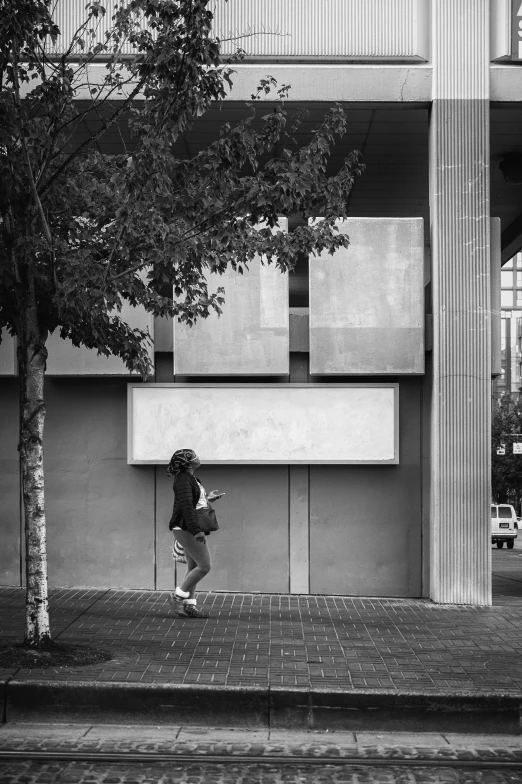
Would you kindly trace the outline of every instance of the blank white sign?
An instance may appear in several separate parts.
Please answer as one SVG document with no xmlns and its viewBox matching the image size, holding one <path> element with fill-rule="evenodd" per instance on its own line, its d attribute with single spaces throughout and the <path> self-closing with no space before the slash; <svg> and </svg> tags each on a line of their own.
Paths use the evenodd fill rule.
<svg viewBox="0 0 522 784">
<path fill-rule="evenodd" d="M 398 384 L 387 384 L 349 385 L 256 385 L 130 384 L 128 404 L 128 463 L 133 464 L 167 464 L 173 452 L 181 448 L 193 448 L 205 464 L 291 464 L 398 463 Z"/>
</svg>

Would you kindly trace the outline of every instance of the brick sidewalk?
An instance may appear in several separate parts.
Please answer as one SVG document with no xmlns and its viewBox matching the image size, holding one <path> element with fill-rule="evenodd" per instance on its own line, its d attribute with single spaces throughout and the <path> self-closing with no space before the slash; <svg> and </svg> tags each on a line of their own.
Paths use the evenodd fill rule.
<svg viewBox="0 0 522 784">
<path fill-rule="evenodd" d="M 69 681 L 156 684 L 200 684 L 254 687 L 295 687 L 348 690 L 376 689 L 399 693 L 422 690 L 449 694 L 456 692 L 522 694 L 522 618 L 520 601 L 490 608 L 443 606 L 421 600 L 243 594 L 200 594 L 200 600 L 211 616 L 206 620 L 175 619 L 170 612 L 167 591 L 63 590 L 51 591 L 52 634 L 56 640 L 80 642 L 115 649 L 116 657 L 107 663 L 74 669 L 0 670 L 0 679 Z M 2 644 L 23 638 L 24 589 L 0 587 L 0 621 Z"/>
</svg>

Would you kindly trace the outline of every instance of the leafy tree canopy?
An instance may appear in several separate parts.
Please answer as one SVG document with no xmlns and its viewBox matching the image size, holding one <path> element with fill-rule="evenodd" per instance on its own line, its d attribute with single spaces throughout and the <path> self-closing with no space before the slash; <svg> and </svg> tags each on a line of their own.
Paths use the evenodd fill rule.
<svg viewBox="0 0 522 784">
<path fill-rule="evenodd" d="M 218 139 L 192 159 L 179 159 L 173 145 L 215 101 L 221 101 L 232 82 L 233 71 L 220 60 L 220 42 L 212 33 L 212 15 L 207 0 L 135 0 L 115 5 L 111 28 L 101 43 L 97 40 L 97 23 L 106 10 L 99 1 L 88 4 L 85 22 L 70 41 L 63 42 L 53 18 L 51 0 L 3 0 L 0 18 L 0 325 L 25 340 L 21 314 L 32 286 L 37 306 L 38 341 L 44 344 L 47 334 L 57 329 L 74 343 L 121 356 L 132 370 L 149 371 L 144 333 L 129 328 L 118 316 L 124 301 L 142 305 L 155 315 L 174 315 L 189 322 L 223 305 L 223 291 L 209 295 L 206 276 L 230 266 L 239 271 L 259 253 L 285 270 L 293 266 L 299 254 L 333 250 L 349 241 L 333 230 L 335 218 L 345 216 L 347 195 L 360 166 L 358 153 L 349 153 L 339 173 L 327 178 L 326 167 L 333 144 L 345 134 L 347 120 L 340 106 L 330 110 L 305 146 L 298 147 L 294 136 L 304 118 L 303 113 L 290 116 L 283 101 L 287 87 L 280 88 L 277 108 L 258 118 L 254 99 L 244 119 L 236 126 L 224 125 Z M 103 134 L 124 121 L 129 123 L 133 148 L 116 155 L 101 154 L 96 145 Z M 314 226 L 302 225 L 293 233 L 272 232 L 280 215 L 327 216 Z M 97 117 L 97 130 L 85 138 L 83 119 Z M 268 76 L 253 99 L 275 86 Z M 103 56 L 105 68 L 92 69 Z M 179 299 L 172 303 L 171 285 Z"/>
<path fill-rule="evenodd" d="M 493 499 L 498 503 L 510 503 L 515 505 L 518 513 L 520 509 L 519 502 L 522 495 L 522 455 L 513 453 L 513 443 L 522 441 L 522 401 L 510 395 L 504 395 L 493 409 L 492 422 L 492 491 Z M 505 454 L 497 454 L 500 447 L 504 448 Z"/>
</svg>

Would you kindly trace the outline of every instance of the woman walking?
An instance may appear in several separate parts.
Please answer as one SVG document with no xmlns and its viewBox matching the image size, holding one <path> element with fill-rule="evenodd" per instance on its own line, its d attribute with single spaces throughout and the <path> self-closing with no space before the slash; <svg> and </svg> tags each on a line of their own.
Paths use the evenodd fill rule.
<svg viewBox="0 0 522 784">
<path fill-rule="evenodd" d="M 207 507 L 207 501 L 214 501 L 222 496 L 213 490 L 207 497 L 205 490 L 193 472 L 201 465 L 201 461 L 192 449 L 180 449 L 173 454 L 166 473 L 174 478 L 173 486 L 175 497 L 173 511 L 169 524 L 177 543 L 183 547 L 187 563 L 187 572 L 181 586 L 176 586 L 171 598 L 171 604 L 178 617 L 206 618 L 209 614 L 197 607 L 196 586 L 211 569 L 211 557 L 206 543 L 205 534 L 200 528 L 196 511 Z"/>
</svg>

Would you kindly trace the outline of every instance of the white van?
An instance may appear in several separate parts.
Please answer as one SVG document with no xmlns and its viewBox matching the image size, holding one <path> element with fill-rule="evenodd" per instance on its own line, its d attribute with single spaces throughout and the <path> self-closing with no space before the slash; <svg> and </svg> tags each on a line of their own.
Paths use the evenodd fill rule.
<svg viewBox="0 0 522 784">
<path fill-rule="evenodd" d="M 517 537 L 517 517 L 514 509 L 512 505 L 504 504 L 491 504 L 491 539 L 492 543 L 496 543 L 497 548 L 502 548 L 505 541 L 509 549 L 514 548 L 514 542 Z"/>
</svg>

